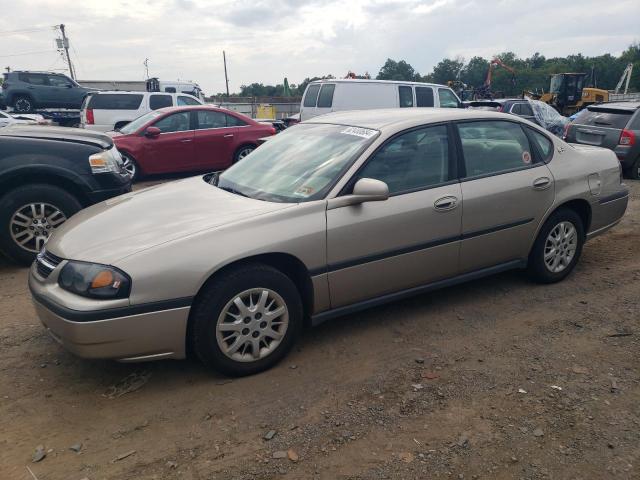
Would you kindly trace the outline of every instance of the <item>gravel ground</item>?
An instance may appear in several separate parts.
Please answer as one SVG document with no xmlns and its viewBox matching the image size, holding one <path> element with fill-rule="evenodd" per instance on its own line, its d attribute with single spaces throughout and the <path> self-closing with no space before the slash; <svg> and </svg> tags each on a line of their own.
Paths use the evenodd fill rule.
<svg viewBox="0 0 640 480">
<path fill-rule="evenodd" d="M 26 284 L 27 269 L 13 267 L 0 258 L 0 478 L 41 480 L 156 479 L 406 479 L 421 478 L 486 479 L 640 479 L 640 182 L 629 181 L 633 196 L 626 217 L 614 230 L 588 244 L 574 273 L 565 282 L 547 287 L 530 283 L 518 272 L 504 274 L 334 320 L 306 333 L 295 351 L 276 368 L 255 377 L 232 380 L 208 372 L 195 361 L 167 361 L 135 365 L 77 359 L 63 350 L 45 334 L 34 313 Z"/>
</svg>

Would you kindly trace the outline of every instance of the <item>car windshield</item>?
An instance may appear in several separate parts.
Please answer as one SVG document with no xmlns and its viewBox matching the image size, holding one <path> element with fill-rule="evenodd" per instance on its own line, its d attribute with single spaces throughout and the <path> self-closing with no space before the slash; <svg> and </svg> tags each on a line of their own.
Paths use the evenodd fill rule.
<svg viewBox="0 0 640 480">
<path fill-rule="evenodd" d="M 556 94 L 562 93 L 561 92 L 561 90 L 563 85 L 563 81 L 564 77 L 561 75 L 555 75 L 551 77 L 550 88 L 550 92 Z"/>
<path fill-rule="evenodd" d="M 135 133 L 138 129 L 152 120 L 163 114 L 158 111 L 153 111 L 139 117 L 122 127 L 119 131 L 124 134 L 130 134 Z"/>
<path fill-rule="evenodd" d="M 377 130 L 342 125 L 320 124 L 298 124 L 271 138 L 249 155 L 219 176 L 217 183 L 217 187 L 245 196 L 262 200 L 289 203 L 305 202 L 322 198 L 363 150 L 369 145 L 378 134 Z"/>
</svg>

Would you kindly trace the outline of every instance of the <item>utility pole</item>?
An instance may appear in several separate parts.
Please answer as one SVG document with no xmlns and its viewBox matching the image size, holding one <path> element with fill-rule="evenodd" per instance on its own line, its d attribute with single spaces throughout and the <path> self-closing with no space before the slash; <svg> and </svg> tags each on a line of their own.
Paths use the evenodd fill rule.
<svg viewBox="0 0 640 480">
<path fill-rule="evenodd" d="M 143 63 L 145 67 L 146 77 L 147 81 L 149 78 L 149 72 L 148 65 L 149 59 L 147 58 L 146 57 Z"/>
<path fill-rule="evenodd" d="M 223 56 L 224 68 L 225 76 L 226 90 L 226 94 L 228 98 L 229 96 L 229 85 L 227 73 L 226 56 L 226 54 L 224 50 L 223 52 Z"/>
<path fill-rule="evenodd" d="M 71 78 L 75 81 L 75 73 L 71 61 L 69 53 L 69 41 L 66 36 L 65 29 L 65 25 L 60 23 L 59 27 L 62 35 L 62 47 L 64 48 L 68 65 L 69 70 Z"/>
</svg>

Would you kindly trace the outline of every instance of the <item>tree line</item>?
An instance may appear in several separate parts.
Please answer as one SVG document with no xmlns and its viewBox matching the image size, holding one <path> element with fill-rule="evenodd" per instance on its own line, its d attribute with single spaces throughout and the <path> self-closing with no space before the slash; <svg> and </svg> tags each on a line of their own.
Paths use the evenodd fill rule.
<svg viewBox="0 0 640 480">
<path fill-rule="evenodd" d="M 566 72 L 587 73 L 587 85 L 609 90 L 613 90 L 628 63 L 633 63 L 634 69 L 630 84 L 630 91 L 640 92 L 640 43 L 631 44 L 619 57 L 609 54 L 590 57 L 578 53 L 564 57 L 547 58 L 538 52 L 527 58 L 521 58 L 512 52 L 504 52 L 494 56 L 515 70 L 515 83 L 511 73 L 499 67 L 494 68 L 492 80 L 492 90 L 502 92 L 509 97 L 521 94 L 523 90 L 536 91 L 548 91 L 550 74 Z M 468 61 L 463 58 L 445 58 L 438 63 L 429 74 L 422 75 L 412 66 L 404 60 L 387 59 L 375 78 L 382 80 L 414 81 L 445 84 L 449 81 L 459 81 L 472 88 L 483 86 L 492 59 L 475 56 Z M 274 97 L 284 96 L 285 90 L 284 84 L 266 85 L 257 82 L 249 85 L 242 85 L 239 92 L 231 95 L 243 97 Z M 298 85 L 290 85 L 291 96 L 301 97 L 309 82 L 320 79 L 334 79 L 333 74 L 320 77 L 307 78 Z"/>
</svg>

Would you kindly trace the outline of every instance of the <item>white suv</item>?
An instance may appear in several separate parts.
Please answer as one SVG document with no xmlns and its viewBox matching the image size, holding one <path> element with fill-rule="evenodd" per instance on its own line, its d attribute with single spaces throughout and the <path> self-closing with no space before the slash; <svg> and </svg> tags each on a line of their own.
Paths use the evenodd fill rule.
<svg viewBox="0 0 640 480">
<path fill-rule="evenodd" d="M 100 91 L 88 95 L 83 102 L 81 110 L 81 127 L 90 130 L 105 132 L 118 129 L 135 119 L 153 110 L 172 106 L 203 105 L 201 100 L 191 95 L 178 93 L 123 91 Z"/>
</svg>

